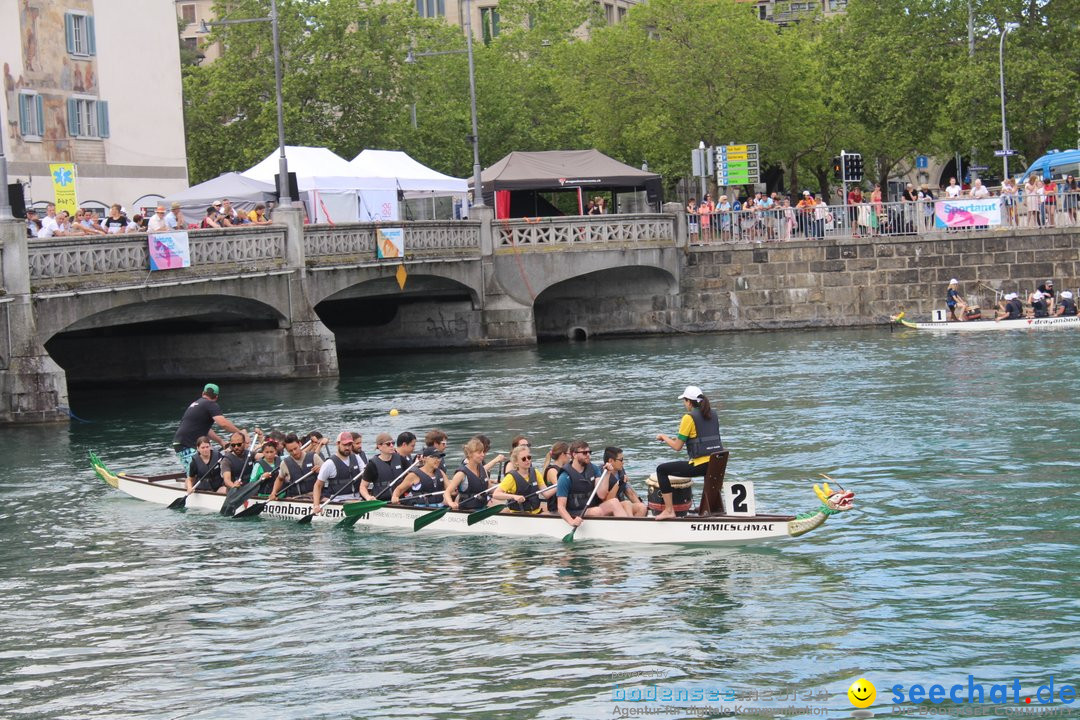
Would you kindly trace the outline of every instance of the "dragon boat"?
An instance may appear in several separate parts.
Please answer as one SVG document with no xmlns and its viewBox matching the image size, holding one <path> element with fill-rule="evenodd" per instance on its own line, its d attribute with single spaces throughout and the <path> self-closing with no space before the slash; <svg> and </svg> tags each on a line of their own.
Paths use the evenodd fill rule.
<svg viewBox="0 0 1080 720">
<path fill-rule="evenodd" d="M 697 514 L 660 521 L 649 518 L 590 517 L 578 527 L 574 539 L 617 543 L 732 545 L 746 545 L 802 536 L 823 525 L 830 516 L 853 508 L 855 493 L 849 490 L 834 490 L 826 483 L 812 486 L 821 504 L 817 509 L 800 515 L 754 514 L 730 514 L 711 512 L 710 508 L 721 508 L 719 483 L 710 488 L 707 475 L 705 492 Z M 470 511 L 447 510 L 441 517 L 425 526 L 432 532 L 564 539 L 569 526 L 559 516 L 498 513 L 473 524 L 468 523 Z M 414 531 L 417 519 L 432 512 L 432 508 L 390 504 L 362 513 L 350 512 L 350 506 L 360 502 L 328 502 L 312 522 L 385 530 Z M 185 496 L 184 476 L 180 474 L 144 475 L 111 472 L 95 454 L 91 453 L 91 466 L 95 473 L 110 486 L 134 498 L 165 506 Z M 234 517 L 245 516 L 245 511 L 260 503 L 257 514 L 268 518 L 297 521 L 313 512 L 310 498 L 289 498 L 278 500 L 252 498 L 236 508 Z M 205 512 L 221 512 L 226 495 L 205 491 L 196 491 L 187 497 L 186 507 Z"/>
<path fill-rule="evenodd" d="M 895 323 L 910 329 L 944 332 L 973 332 L 1017 329 L 1037 330 L 1080 329 L 1080 316 L 1067 316 L 1036 318 L 1025 318 L 996 321 L 992 319 L 986 319 L 962 321 L 950 321 L 914 322 L 904 317 L 906 313 L 902 312 L 890 319 Z"/>
</svg>

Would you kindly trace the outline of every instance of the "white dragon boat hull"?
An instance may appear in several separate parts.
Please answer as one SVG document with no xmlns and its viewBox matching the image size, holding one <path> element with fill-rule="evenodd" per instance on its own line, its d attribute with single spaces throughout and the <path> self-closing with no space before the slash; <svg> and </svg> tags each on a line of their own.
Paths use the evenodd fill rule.
<svg viewBox="0 0 1080 720">
<path fill-rule="evenodd" d="M 574 540 L 594 540 L 617 543 L 743 545 L 773 541 L 802 535 L 819 526 L 831 512 L 820 511 L 802 516 L 774 515 L 686 517 L 660 521 L 649 518 L 588 518 L 577 530 Z M 467 525 L 468 511 L 451 511 L 424 528 L 422 532 L 562 539 L 571 528 L 559 517 L 501 513 L 471 525 Z M 105 482 L 129 496 L 165 507 L 186 493 L 182 478 L 178 475 L 144 476 L 111 473 L 104 465 L 94 462 L 93 469 Z M 394 505 L 389 505 L 372 511 L 355 523 L 355 527 L 412 532 L 414 520 L 433 509 Z M 296 521 L 312 512 L 311 501 L 286 499 L 267 502 L 262 517 Z M 189 496 L 186 503 L 187 508 L 208 512 L 220 512 L 226 495 L 197 491 Z M 335 524 L 347 518 L 342 502 L 326 504 L 321 514 L 314 517 L 312 523 Z M 247 501 L 238 511 L 265 500 L 253 499 Z M 815 491 L 825 500 L 815 485 Z"/>
<path fill-rule="evenodd" d="M 1026 318 L 996 321 L 992 320 L 952 321 L 942 322 L 915 322 L 908 320 L 901 315 L 893 319 L 899 324 L 907 328 L 940 332 L 978 332 L 1004 330 L 1043 330 L 1080 329 L 1080 316 L 1069 316 L 1038 318 Z"/>
</svg>

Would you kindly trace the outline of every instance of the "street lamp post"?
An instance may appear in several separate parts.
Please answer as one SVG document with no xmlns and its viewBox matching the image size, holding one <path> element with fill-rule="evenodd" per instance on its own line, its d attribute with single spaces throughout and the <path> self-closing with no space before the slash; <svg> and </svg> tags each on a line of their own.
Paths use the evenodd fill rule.
<svg viewBox="0 0 1080 720">
<path fill-rule="evenodd" d="M 467 54 L 470 91 L 471 134 L 468 138 L 472 145 L 473 153 L 473 161 L 474 207 L 484 207 L 484 201 L 482 192 L 481 169 L 479 154 L 478 125 L 475 72 L 471 15 L 471 0 L 464 1 L 465 20 L 466 50 L 455 50 L 420 52 L 409 50 L 405 62 L 410 63 L 415 63 L 417 58 L 442 55 L 459 54 Z M 413 111 L 413 124 L 415 128 L 415 105 Z"/>
<path fill-rule="evenodd" d="M 1001 111 L 1003 163 L 1003 181 L 1009 177 L 1008 164 L 1008 155 L 1011 150 L 1009 136 L 1007 128 L 1006 119 L 1005 83 L 1004 68 L 1004 47 L 1005 39 L 1011 28 L 1007 23 L 1003 28 L 1000 35 L 999 50 L 999 74 L 1000 96 Z"/>
<path fill-rule="evenodd" d="M 258 22 L 267 22 L 271 23 L 275 80 L 277 124 L 279 155 L 278 188 L 279 202 L 282 206 L 291 204 L 292 200 L 289 194 L 288 166 L 285 148 L 285 135 L 283 113 L 282 75 L 280 53 L 279 27 L 277 5 L 277 0 L 271 0 L 271 9 L 269 17 L 230 20 L 202 21 L 200 29 L 201 33 L 208 33 L 210 27 Z"/>
<path fill-rule="evenodd" d="M 3 139 L 0 137 L 0 220 L 12 219 L 13 216 L 10 204 L 8 185 L 7 162 L 3 147 Z"/>
</svg>

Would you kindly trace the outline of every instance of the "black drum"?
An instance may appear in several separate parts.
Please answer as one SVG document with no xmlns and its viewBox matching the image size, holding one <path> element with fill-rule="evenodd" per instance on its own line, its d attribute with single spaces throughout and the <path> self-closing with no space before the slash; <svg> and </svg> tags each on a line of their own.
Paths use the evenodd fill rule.
<svg viewBox="0 0 1080 720">
<path fill-rule="evenodd" d="M 673 504 L 677 516 L 682 517 L 687 515 L 693 506 L 693 497 L 692 478 L 686 478 L 671 476 L 670 480 L 673 488 Z M 650 513 L 656 515 L 663 511 L 664 505 L 663 499 L 655 473 L 647 478 L 648 496 L 647 506 Z"/>
</svg>

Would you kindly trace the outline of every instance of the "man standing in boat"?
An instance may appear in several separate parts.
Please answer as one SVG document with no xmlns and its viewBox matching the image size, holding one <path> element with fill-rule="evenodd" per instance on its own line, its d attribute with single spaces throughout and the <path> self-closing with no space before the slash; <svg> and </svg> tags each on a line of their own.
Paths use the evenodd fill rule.
<svg viewBox="0 0 1080 720">
<path fill-rule="evenodd" d="M 362 472 L 358 459 L 352 452 L 353 439 L 350 431 L 342 431 L 337 438 L 335 454 L 321 466 L 313 491 L 313 513 L 318 514 L 321 509 L 321 501 L 324 496 L 329 499 L 336 496 L 341 499 L 354 497 L 356 483 L 351 481 Z"/>
<path fill-rule="evenodd" d="M 960 294 L 958 290 L 958 280 L 954 278 L 950 280 L 947 292 L 946 302 L 949 312 L 951 321 L 964 321 L 966 318 L 964 311 L 968 308 L 966 302 Z M 956 311 L 958 306 L 960 309 L 960 316 L 958 319 Z"/>
<path fill-rule="evenodd" d="M 184 472 L 188 471 L 192 457 L 196 454 L 195 443 L 200 436 L 207 436 L 223 448 L 226 444 L 223 439 L 212 430 L 214 424 L 231 433 L 241 432 L 222 413 L 218 404 L 219 386 L 213 383 L 207 383 L 204 387 L 202 395 L 188 406 L 183 415 L 173 441 L 173 448 Z"/>
<path fill-rule="evenodd" d="M 655 519 L 661 520 L 675 517 L 672 485 L 669 476 L 686 477 L 705 477 L 711 454 L 723 451 L 718 418 L 708 399 L 698 386 L 688 386 L 679 397 L 683 402 L 686 411 L 681 420 L 677 435 L 673 438 L 659 433 L 656 438 L 677 452 L 686 449 L 690 460 L 674 461 L 661 464 L 655 469 L 665 508 Z"/>
</svg>

